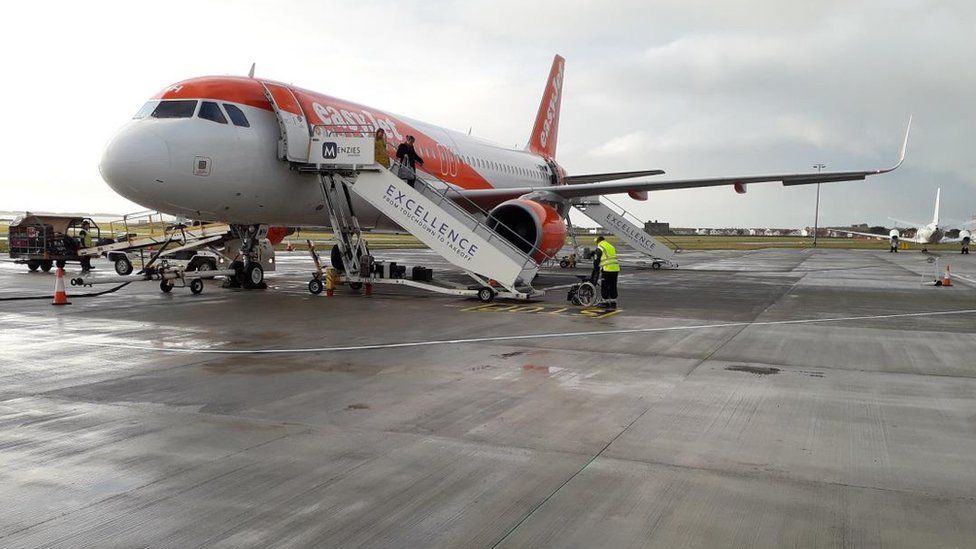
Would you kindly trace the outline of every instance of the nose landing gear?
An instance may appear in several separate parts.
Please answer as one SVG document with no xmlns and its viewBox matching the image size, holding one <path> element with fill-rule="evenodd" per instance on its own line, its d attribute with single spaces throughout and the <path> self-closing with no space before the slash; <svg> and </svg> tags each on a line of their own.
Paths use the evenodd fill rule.
<svg viewBox="0 0 976 549">
<path fill-rule="evenodd" d="M 261 241 L 267 236 L 268 225 L 257 224 L 253 225 L 231 225 L 232 231 L 241 240 L 240 259 L 230 264 L 237 274 L 230 281 L 230 286 L 248 289 L 266 289 L 267 285 L 264 280 L 264 269 L 262 265 L 262 256 Z"/>
</svg>

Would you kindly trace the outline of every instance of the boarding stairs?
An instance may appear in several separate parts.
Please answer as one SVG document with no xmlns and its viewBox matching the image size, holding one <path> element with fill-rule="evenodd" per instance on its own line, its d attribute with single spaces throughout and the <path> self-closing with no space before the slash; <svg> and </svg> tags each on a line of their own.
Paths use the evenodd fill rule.
<svg viewBox="0 0 976 549">
<path fill-rule="evenodd" d="M 394 162 L 392 171 L 380 166 L 359 166 L 356 171 L 337 169 L 328 164 L 317 164 L 315 168 L 328 205 L 330 219 L 347 273 L 359 273 L 362 267 L 359 258 L 369 253 L 353 208 L 352 195 L 359 197 L 403 228 L 445 259 L 465 272 L 483 286 L 490 285 L 492 280 L 514 294 L 532 294 L 531 282 L 539 270 L 538 263 L 529 255 L 503 237 L 482 217 L 461 206 L 463 197 L 449 185 L 436 186 L 418 176 L 413 187 L 393 173 L 400 166 Z"/>
<path fill-rule="evenodd" d="M 573 207 L 612 233 L 642 254 L 649 257 L 652 268 L 657 269 L 663 266 L 673 268 L 678 266 L 674 255 L 675 251 L 648 234 L 644 229 L 644 222 L 605 195 L 596 199 L 590 198 L 573 203 Z"/>
</svg>

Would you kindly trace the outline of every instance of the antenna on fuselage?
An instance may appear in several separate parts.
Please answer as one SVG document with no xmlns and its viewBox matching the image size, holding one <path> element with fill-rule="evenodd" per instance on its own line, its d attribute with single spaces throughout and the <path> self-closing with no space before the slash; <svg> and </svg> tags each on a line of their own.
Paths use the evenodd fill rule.
<svg viewBox="0 0 976 549">
<path fill-rule="evenodd" d="M 254 78 L 254 74 L 256 65 L 256 62 L 252 62 L 252 64 L 248 73 L 248 77 L 250 78 Z"/>
</svg>

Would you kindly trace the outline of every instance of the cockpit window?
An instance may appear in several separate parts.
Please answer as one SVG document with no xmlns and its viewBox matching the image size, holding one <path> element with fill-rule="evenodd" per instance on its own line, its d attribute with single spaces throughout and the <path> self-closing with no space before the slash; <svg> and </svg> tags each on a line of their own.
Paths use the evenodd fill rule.
<svg viewBox="0 0 976 549">
<path fill-rule="evenodd" d="M 197 100 L 172 100 L 170 101 L 161 101 L 152 112 L 152 117 L 161 119 L 166 118 L 191 118 L 196 108 Z"/>
<path fill-rule="evenodd" d="M 232 104 L 224 103 L 223 105 L 227 113 L 234 125 L 242 127 L 250 127 L 248 120 L 242 110 L 238 107 Z"/>
<path fill-rule="evenodd" d="M 203 119 L 209 120 L 223 124 L 228 123 L 220 108 L 216 103 L 208 101 L 204 101 L 201 106 L 198 116 Z"/>
<path fill-rule="evenodd" d="M 133 117 L 133 119 L 142 119 L 150 115 L 154 110 L 159 102 L 158 100 L 151 100 L 146 102 Z"/>
</svg>

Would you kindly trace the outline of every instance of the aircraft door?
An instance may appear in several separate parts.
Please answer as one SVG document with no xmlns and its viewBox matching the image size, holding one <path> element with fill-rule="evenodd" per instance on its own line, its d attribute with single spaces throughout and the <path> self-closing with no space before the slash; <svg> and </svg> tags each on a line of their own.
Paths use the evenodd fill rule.
<svg viewBox="0 0 976 549">
<path fill-rule="evenodd" d="M 310 143 L 310 133 L 308 123 L 303 110 L 297 99 L 289 88 L 275 84 L 262 82 L 266 96 L 270 102 L 278 118 L 280 129 L 278 152 L 279 159 L 294 162 L 308 162 L 308 154 Z"/>
</svg>

